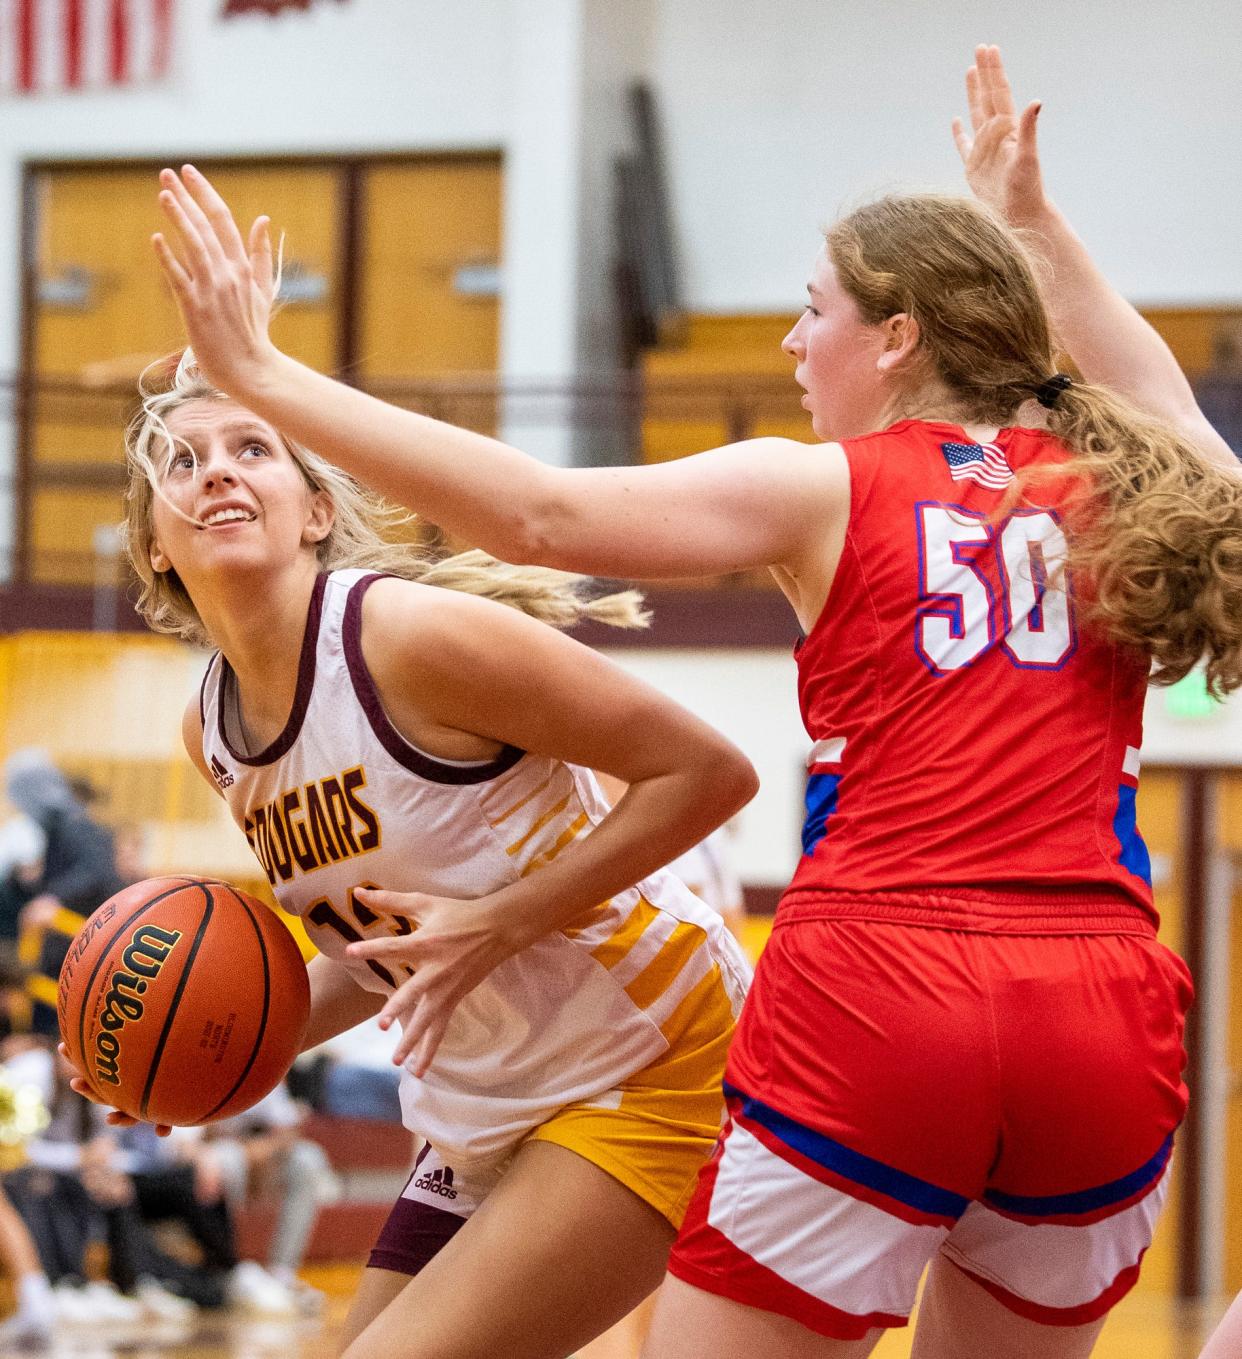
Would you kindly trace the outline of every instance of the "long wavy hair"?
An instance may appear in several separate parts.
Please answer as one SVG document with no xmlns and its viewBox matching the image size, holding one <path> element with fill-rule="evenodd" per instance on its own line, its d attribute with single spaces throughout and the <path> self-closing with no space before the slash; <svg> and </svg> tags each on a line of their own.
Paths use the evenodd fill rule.
<svg viewBox="0 0 1242 1359">
<path fill-rule="evenodd" d="M 1046 414 L 1046 426 L 1070 453 L 1067 461 L 1035 467 L 1016 480 L 1014 501 L 1055 477 L 1060 484 L 1069 546 L 1065 569 L 1088 584 L 1081 600 L 1092 622 L 1111 641 L 1143 650 L 1153 662 L 1152 682 L 1171 685 L 1204 660 L 1208 687 L 1218 695 L 1242 686 L 1242 479 L 1209 460 L 1177 432 L 1101 386 L 1075 382 Z M 963 421 L 1007 425 L 1053 371 L 1057 351 L 1032 260 L 1018 236 L 989 210 L 968 199 L 934 195 L 886 196 L 847 215 L 826 232 L 827 249 L 839 280 L 869 325 L 904 312 L 919 323 L 912 388 L 922 379 L 947 391 Z"/>
<path fill-rule="evenodd" d="M 391 534 L 415 517 L 384 501 L 311 450 L 282 435 L 283 442 L 310 491 L 326 493 L 335 511 L 332 529 L 316 547 L 320 570 L 359 568 L 491 598 L 560 629 L 588 619 L 624 628 L 645 628 L 650 619 L 636 590 L 600 594 L 589 578 L 541 567 L 509 565 L 475 549 L 450 555 L 434 553 L 419 545 L 392 540 Z M 121 526 L 123 548 L 139 583 L 137 609 L 154 631 L 171 634 L 198 645 L 212 645 L 201 617 L 175 570 L 156 572 L 149 561 L 154 535 L 152 510 L 156 497 L 165 497 L 161 484 L 179 444 L 165 423 L 170 413 L 188 403 L 227 399 L 200 375 L 189 349 L 176 365 L 171 379 L 150 389 L 146 376 L 140 384 L 141 405 L 126 430 L 127 483 L 124 520 Z M 166 375 L 173 365 L 166 362 L 157 368 Z"/>
</svg>

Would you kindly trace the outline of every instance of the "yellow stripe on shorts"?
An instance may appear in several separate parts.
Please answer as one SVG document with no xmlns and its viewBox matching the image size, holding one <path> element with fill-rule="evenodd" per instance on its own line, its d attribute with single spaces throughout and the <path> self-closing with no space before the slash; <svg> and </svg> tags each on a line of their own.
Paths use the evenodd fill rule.
<svg viewBox="0 0 1242 1359">
<path fill-rule="evenodd" d="M 654 959 L 626 985 L 625 990 L 635 1005 L 645 1011 L 672 985 L 700 949 L 705 949 L 706 937 L 702 927 L 688 922 L 679 922 Z"/>
<path fill-rule="evenodd" d="M 673 1003 L 660 1022 L 661 1031 L 674 1050 L 679 1046 L 679 1041 L 688 1028 L 694 1026 L 699 1032 L 715 1034 L 730 1034 L 736 1023 L 736 1013 L 733 1000 L 718 964 L 712 963 L 700 980 L 677 999 L 672 993 L 666 993 L 662 1001 Z"/>
<path fill-rule="evenodd" d="M 608 970 L 612 970 L 631 950 L 650 926 L 663 914 L 644 898 L 639 896 L 637 903 L 616 931 L 593 950 L 591 956 Z"/>
</svg>

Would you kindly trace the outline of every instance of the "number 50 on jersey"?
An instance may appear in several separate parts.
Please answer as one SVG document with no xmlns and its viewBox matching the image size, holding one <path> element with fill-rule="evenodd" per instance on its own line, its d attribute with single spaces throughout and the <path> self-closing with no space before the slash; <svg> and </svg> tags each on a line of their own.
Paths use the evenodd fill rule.
<svg viewBox="0 0 1242 1359">
<path fill-rule="evenodd" d="M 1055 513 L 1045 509 L 1018 509 L 998 523 L 978 511 L 940 503 L 916 504 L 919 557 L 919 604 L 914 645 L 922 661 L 934 674 L 946 674 L 970 665 L 999 646 L 1002 656 L 1017 668 L 1059 669 L 1075 651 L 1077 643 L 1073 606 L 1063 565 L 1067 552 L 1065 536 Z"/>
</svg>

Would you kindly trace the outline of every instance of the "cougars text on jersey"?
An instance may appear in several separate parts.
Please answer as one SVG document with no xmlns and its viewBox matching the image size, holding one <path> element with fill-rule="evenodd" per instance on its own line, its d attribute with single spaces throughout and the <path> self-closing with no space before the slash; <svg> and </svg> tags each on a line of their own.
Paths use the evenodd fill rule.
<svg viewBox="0 0 1242 1359">
<path fill-rule="evenodd" d="M 358 793 L 367 783 L 364 767 L 358 766 L 284 791 L 277 797 L 259 805 L 246 815 L 243 829 L 271 884 L 290 881 L 297 873 L 306 873 L 374 851 L 381 846 L 382 835 L 378 816 Z"/>
</svg>

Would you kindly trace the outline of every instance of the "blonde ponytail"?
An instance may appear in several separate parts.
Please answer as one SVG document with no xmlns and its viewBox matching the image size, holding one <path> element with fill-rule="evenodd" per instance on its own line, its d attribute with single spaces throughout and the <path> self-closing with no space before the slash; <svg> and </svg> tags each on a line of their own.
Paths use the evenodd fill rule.
<svg viewBox="0 0 1242 1359">
<path fill-rule="evenodd" d="M 509 606 L 562 630 L 587 619 L 622 628 L 644 628 L 650 623 L 650 613 L 642 607 L 643 596 L 635 589 L 594 597 L 589 592 L 590 578 L 540 567 L 516 566 L 499 560 L 476 548 L 435 560 L 415 558 L 416 571 L 406 577 L 433 586 L 481 595 Z"/>
</svg>

